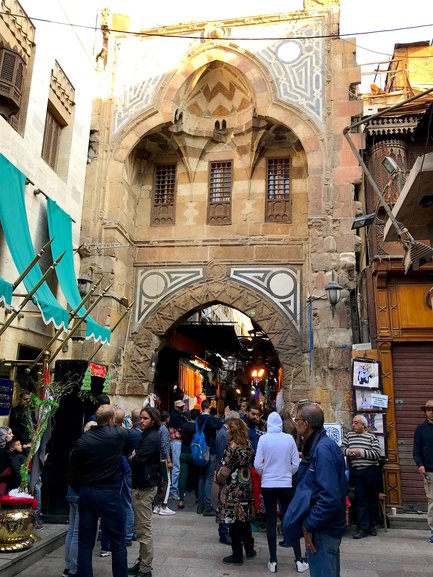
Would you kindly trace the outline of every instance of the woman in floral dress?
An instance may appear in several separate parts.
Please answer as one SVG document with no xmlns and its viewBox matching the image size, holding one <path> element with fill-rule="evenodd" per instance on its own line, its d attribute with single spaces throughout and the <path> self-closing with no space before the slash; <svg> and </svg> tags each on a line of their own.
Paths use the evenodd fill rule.
<svg viewBox="0 0 433 577">
<path fill-rule="evenodd" d="M 218 497 L 217 515 L 216 519 L 217 523 L 227 523 L 229 527 L 229 532 L 232 542 L 232 555 L 224 558 L 223 562 L 227 564 L 243 564 L 243 546 L 248 560 L 256 556 L 250 523 L 252 512 L 253 496 L 251 474 L 251 469 L 254 459 L 254 452 L 248 437 L 248 429 L 246 423 L 240 419 L 235 418 L 228 422 L 228 442 L 223 455 L 220 466 L 215 476 L 216 483 L 220 486 Z"/>
</svg>

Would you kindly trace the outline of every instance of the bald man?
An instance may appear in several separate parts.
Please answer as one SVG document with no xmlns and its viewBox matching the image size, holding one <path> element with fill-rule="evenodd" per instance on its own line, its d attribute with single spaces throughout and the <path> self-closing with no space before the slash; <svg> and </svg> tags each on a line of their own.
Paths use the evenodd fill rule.
<svg viewBox="0 0 433 577">
<path fill-rule="evenodd" d="M 78 577 L 93 577 L 92 556 L 99 517 L 105 527 L 110 539 L 112 555 L 112 577 L 127 577 L 127 555 L 125 535 L 125 517 L 119 514 L 119 495 L 121 484 L 121 460 L 123 453 L 128 450 L 128 434 L 126 429 L 114 426 L 115 418 L 115 409 L 110 405 L 101 405 L 96 412 L 96 425 L 88 430 L 76 443 L 70 455 L 67 477 L 70 485 L 79 496 L 79 546 L 77 566 Z"/>
</svg>

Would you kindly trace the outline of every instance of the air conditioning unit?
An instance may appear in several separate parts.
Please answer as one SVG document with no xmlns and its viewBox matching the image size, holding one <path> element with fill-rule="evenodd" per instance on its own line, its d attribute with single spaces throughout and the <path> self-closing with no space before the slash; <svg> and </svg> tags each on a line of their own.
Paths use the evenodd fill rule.
<svg viewBox="0 0 433 577">
<path fill-rule="evenodd" d="M 363 110 L 363 115 L 364 117 L 373 115 L 378 113 L 379 111 L 379 107 L 376 105 L 364 105 Z"/>
</svg>

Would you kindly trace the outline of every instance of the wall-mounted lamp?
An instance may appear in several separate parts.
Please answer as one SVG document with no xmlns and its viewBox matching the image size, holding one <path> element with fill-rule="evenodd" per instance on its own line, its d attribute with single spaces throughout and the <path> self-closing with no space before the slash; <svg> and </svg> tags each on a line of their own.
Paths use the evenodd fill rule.
<svg viewBox="0 0 433 577">
<path fill-rule="evenodd" d="M 373 224 L 376 214 L 377 213 L 368 213 L 370 214 L 362 215 L 355 217 L 351 228 L 352 230 L 356 230 L 370 225 Z"/>
<path fill-rule="evenodd" d="M 397 178 L 401 187 L 403 187 L 405 180 L 404 172 L 393 158 L 389 156 L 385 156 L 382 161 L 382 164 L 386 171 L 391 175 L 392 179 Z"/>
<path fill-rule="evenodd" d="M 83 275 L 77 278 L 78 287 L 78 290 L 81 296 L 83 296 L 83 297 L 88 294 L 91 288 L 92 283 L 92 279 L 85 275 Z"/>
<path fill-rule="evenodd" d="M 332 313 L 332 317 L 334 318 L 335 310 L 336 306 L 340 300 L 342 288 L 336 280 L 331 280 L 325 287 L 327 294 L 328 300 L 330 304 Z"/>
</svg>

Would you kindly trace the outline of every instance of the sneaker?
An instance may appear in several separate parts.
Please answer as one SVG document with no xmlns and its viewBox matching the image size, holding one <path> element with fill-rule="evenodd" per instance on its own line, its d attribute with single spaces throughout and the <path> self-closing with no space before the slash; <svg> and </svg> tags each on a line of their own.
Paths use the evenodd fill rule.
<svg viewBox="0 0 433 577">
<path fill-rule="evenodd" d="M 35 524 L 35 528 L 36 530 L 40 530 L 44 529 L 44 525 L 41 521 L 37 521 Z"/>
<path fill-rule="evenodd" d="M 368 533 L 364 531 L 360 530 L 353 534 L 353 539 L 361 539 L 367 537 L 368 537 Z"/>
<path fill-rule="evenodd" d="M 224 537 L 220 537 L 219 542 L 223 544 L 231 546 L 232 544 L 231 538 L 228 536 Z"/>
<path fill-rule="evenodd" d="M 175 515 L 176 513 L 176 512 L 167 507 L 161 507 L 159 511 L 159 515 L 164 516 L 168 516 Z"/>
<path fill-rule="evenodd" d="M 278 568 L 277 566 L 277 562 L 273 562 L 269 561 L 267 565 L 269 571 L 273 573 L 276 573 Z"/>
<path fill-rule="evenodd" d="M 203 512 L 203 516 L 208 517 L 212 517 L 216 516 L 216 511 L 211 506 L 210 508 L 206 508 Z"/>
<path fill-rule="evenodd" d="M 433 543 L 433 533 L 429 538 L 429 543 Z"/>
<path fill-rule="evenodd" d="M 102 557 L 107 557 L 111 556 L 111 552 L 107 550 L 101 550 L 99 556 Z"/>
<path fill-rule="evenodd" d="M 253 559 L 257 554 L 257 553 L 253 548 L 253 550 L 246 552 L 246 558 L 249 559 Z"/>
<path fill-rule="evenodd" d="M 155 514 L 159 514 L 160 512 L 160 506 L 155 506 L 153 509 L 153 513 Z"/>
<path fill-rule="evenodd" d="M 281 541 L 279 541 L 279 546 L 286 548 L 291 547 L 283 540 Z"/>
<path fill-rule="evenodd" d="M 198 504 L 196 512 L 198 513 L 196 514 L 203 514 L 204 510 L 204 506 L 202 504 Z"/>
<path fill-rule="evenodd" d="M 62 574 L 62 577 L 68 577 L 70 572 L 70 570 L 65 568 Z"/>
<path fill-rule="evenodd" d="M 296 572 L 301 573 L 302 573 L 308 570 L 309 569 L 309 565 L 305 558 L 301 560 L 299 560 L 295 561 L 295 564 Z"/>
</svg>

